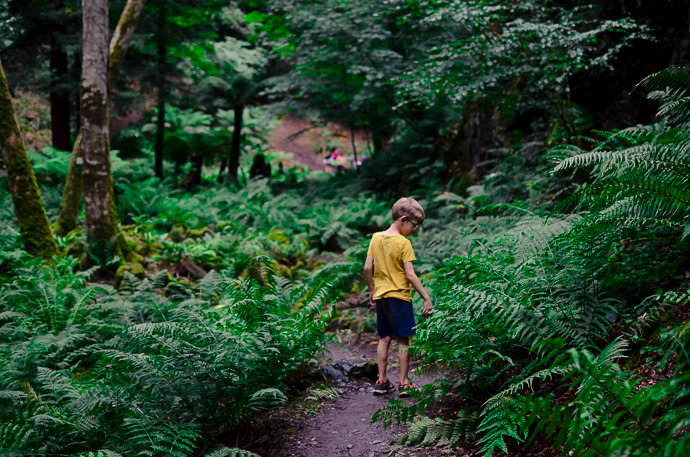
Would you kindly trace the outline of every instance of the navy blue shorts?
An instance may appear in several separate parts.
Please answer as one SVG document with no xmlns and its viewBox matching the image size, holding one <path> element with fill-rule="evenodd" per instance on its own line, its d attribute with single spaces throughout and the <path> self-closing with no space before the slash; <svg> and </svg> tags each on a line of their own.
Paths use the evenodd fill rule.
<svg viewBox="0 0 690 457">
<path fill-rule="evenodd" d="M 386 297 L 376 301 L 377 325 L 377 334 L 381 337 L 393 336 L 399 338 L 407 337 L 416 334 L 414 314 L 412 304 L 401 299 L 390 297 Z"/>
</svg>

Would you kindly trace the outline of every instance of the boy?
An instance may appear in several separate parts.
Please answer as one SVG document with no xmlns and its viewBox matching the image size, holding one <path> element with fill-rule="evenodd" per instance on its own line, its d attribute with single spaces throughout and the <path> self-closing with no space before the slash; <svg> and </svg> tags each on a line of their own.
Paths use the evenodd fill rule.
<svg viewBox="0 0 690 457">
<path fill-rule="evenodd" d="M 390 393 L 396 390 L 386 375 L 388 352 L 392 336 L 396 337 L 399 346 L 400 378 L 398 389 L 400 398 L 409 396 L 411 390 L 415 389 L 408 378 L 409 362 L 409 354 L 406 349 L 409 345 L 409 337 L 416 332 L 412 305 L 411 285 L 424 300 L 423 316 L 428 316 L 432 308 L 431 300 L 415 273 L 412 263 L 415 257 L 411 244 L 407 237 L 418 230 L 424 219 L 424 211 L 417 201 L 411 198 L 402 198 L 395 203 L 392 209 L 392 223 L 388 230 L 376 233 L 372 236 L 364 269 L 365 276 L 369 290 L 369 298 L 371 305 L 376 307 L 377 317 L 377 331 L 380 338 L 377 353 L 379 376 L 374 388 L 374 395 L 382 395 Z"/>
</svg>

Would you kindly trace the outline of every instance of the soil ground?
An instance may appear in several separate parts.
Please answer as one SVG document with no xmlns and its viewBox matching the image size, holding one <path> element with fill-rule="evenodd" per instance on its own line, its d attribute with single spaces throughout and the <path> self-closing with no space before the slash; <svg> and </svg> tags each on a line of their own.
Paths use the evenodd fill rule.
<svg viewBox="0 0 690 457">
<path fill-rule="evenodd" d="M 376 411 L 388 404 L 389 398 L 398 398 L 397 392 L 384 396 L 373 396 L 373 386 L 375 379 L 353 378 L 348 383 L 330 384 L 339 387 L 343 394 L 335 401 L 308 402 L 303 396 L 295 399 L 264 424 L 263 436 L 255 440 L 256 445 L 246 448 L 264 457 L 382 457 L 386 456 L 427 457 L 455 456 L 462 457 L 482 456 L 481 447 L 475 443 L 469 443 L 450 449 L 432 446 L 421 448 L 401 446 L 394 441 L 408 429 L 404 426 L 395 426 L 385 429 L 381 423 L 371 423 L 371 419 Z M 377 336 L 372 333 L 364 333 L 357 343 L 329 346 L 329 350 L 322 358 L 320 368 L 350 357 L 365 357 L 376 360 Z M 559 454 L 550 449 L 547 443 L 542 443 L 511 453 L 511 457 L 554 457 Z M 431 416 L 443 415 L 444 410 L 457 411 L 457 403 L 465 400 L 453 395 L 432 406 Z M 418 385 L 424 385 L 442 377 L 444 373 L 416 375 L 415 370 L 420 364 L 413 360 L 411 364 L 411 380 Z M 397 384 L 399 375 L 395 344 L 393 343 L 389 352 L 389 378 Z M 325 379 L 317 379 L 315 383 L 326 383 Z M 407 397 L 406 402 L 410 404 L 415 400 Z"/>
<path fill-rule="evenodd" d="M 373 414 L 388 403 L 389 398 L 398 398 L 397 392 L 383 396 L 373 396 L 373 385 L 376 379 L 366 378 L 352 378 L 349 383 L 331 384 L 340 386 L 342 394 L 336 401 L 325 401 L 316 413 L 298 414 L 294 417 L 290 412 L 284 411 L 285 416 L 281 425 L 286 430 L 273 439 L 273 443 L 260 449 L 249 449 L 264 457 L 315 457 L 320 456 L 377 457 L 388 456 L 390 451 L 401 446 L 391 446 L 391 440 L 405 431 L 406 427 L 394 426 L 385 430 L 381 423 L 370 424 Z M 365 356 L 370 359 L 376 360 L 377 339 L 374 334 L 363 334 L 358 344 L 330 345 L 328 352 L 324 354 L 321 366 L 326 366 L 345 358 Z M 399 378 L 397 355 L 397 345 L 393 343 L 389 352 L 389 378 L 396 385 Z M 402 456 L 424 456 L 435 455 L 412 448 L 402 448 L 396 454 Z M 415 376 L 412 370 L 412 381 L 421 386 L 436 379 L 434 375 Z M 419 364 L 412 360 L 411 369 L 415 369 Z M 412 403 L 413 399 L 408 397 L 405 402 Z M 296 404 L 298 411 L 302 405 Z"/>
<path fill-rule="evenodd" d="M 342 144 L 339 148 L 344 155 L 348 156 L 353 153 L 351 132 L 336 124 L 329 124 L 328 128 L 315 128 L 310 121 L 286 114 L 274 128 L 268 138 L 273 150 L 292 153 L 294 161 L 298 164 L 309 168 L 313 171 L 324 171 L 323 157 L 320 151 L 326 142 L 336 140 Z M 355 146 L 360 154 L 369 146 L 365 131 L 357 130 L 355 134 Z"/>
</svg>

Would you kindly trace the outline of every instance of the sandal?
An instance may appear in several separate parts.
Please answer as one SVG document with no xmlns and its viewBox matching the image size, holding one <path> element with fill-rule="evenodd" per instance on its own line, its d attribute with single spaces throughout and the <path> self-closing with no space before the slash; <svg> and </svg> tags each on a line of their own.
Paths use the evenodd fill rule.
<svg viewBox="0 0 690 457">
<path fill-rule="evenodd" d="M 387 380 L 382 382 L 377 380 L 374 387 L 374 391 L 373 394 L 376 395 L 383 395 L 388 394 L 394 391 L 395 387 L 393 386 L 389 380 Z"/>
<path fill-rule="evenodd" d="M 409 381 L 406 383 L 402 383 L 398 384 L 398 387 L 399 397 L 407 397 L 411 396 L 411 391 L 415 391 L 418 390 L 418 387 L 414 385 Z"/>
</svg>

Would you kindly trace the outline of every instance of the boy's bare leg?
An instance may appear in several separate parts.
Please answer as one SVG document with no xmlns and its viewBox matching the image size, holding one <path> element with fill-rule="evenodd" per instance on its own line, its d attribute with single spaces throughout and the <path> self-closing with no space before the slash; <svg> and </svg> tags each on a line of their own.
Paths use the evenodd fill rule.
<svg viewBox="0 0 690 457">
<path fill-rule="evenodd" d="M 379 374 L 379 381 L 384 382 L 388 379 L 386 372 L 387 372 L 387 364 L 388 352 L 391 341 L 391 336 L 380 338 L 379 343 L 377 349 L 377 358 Z"/>
<path fill-rule="evenodd" d="M 409 361 L 410 355 L 408 350 L 407 350 L 410 344 L 408 336 L 403 338 L 397 338 L 398 348 L 399 352 L 400 372 L 400 384 L 407 384 L 409 381 L 408 373 L 409 369 Z"/>
</svg>

